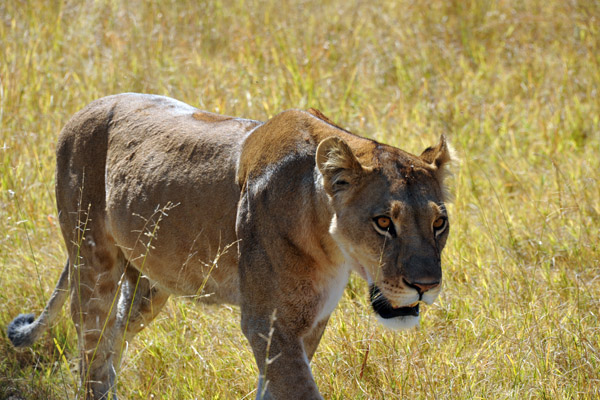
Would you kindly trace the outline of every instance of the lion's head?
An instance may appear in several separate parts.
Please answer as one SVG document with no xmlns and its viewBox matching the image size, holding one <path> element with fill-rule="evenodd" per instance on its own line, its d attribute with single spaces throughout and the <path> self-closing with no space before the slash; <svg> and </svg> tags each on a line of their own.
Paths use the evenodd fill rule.
<svg viewBox="0 0 600 400">
<path fill-rule="evenodd" d="M 353 148 L 344 140 L 338 137 L 329 137 L 319 144 L 316 156 L 317 166 L 322 175 L 322 183 L 333 212 L 330 228 L 330 232 L 355 272 L 359 273 L 369 284 L 372 305 L 381 323 L 395 329 L 407 329 L 419 323 L 419 302 L 431 304 L 440 293 L 442 280 L 441 255 L 449 233 L 449 220 L 444 202 L 447 198 L 443 182 L 448 163 L 451 159 L 450 150 L 443 135 L 438 145 L 427 149 L 418 157 L 395 148 L 376 143 L 370 151 Z"/>
</svg>

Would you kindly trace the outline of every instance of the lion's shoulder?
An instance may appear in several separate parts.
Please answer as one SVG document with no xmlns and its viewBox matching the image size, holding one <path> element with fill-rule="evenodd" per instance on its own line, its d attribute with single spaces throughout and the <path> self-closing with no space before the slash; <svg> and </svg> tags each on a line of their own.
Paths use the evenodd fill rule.
<svg viewBox="0 0 600 400">
<path fill-rule="evenodd" d="M 340 137 L 349 143 L 358 156 L 366 161 L 371 159 L 377 143 L 373 141 L 353 134 L 334 123 L 321 112 L 312 108 L 307 111 L 295 109 L 283 111 L 256 128 L 244 141 L 238 163 L 237 174 L 237 182 L 243 187 L 250 176 L 258 176 L 269 166 L 280 163 L 309 158 L 314 162 L 314 158 L 318 144 L 323 140 L 332 136 Z"/>
</svg>

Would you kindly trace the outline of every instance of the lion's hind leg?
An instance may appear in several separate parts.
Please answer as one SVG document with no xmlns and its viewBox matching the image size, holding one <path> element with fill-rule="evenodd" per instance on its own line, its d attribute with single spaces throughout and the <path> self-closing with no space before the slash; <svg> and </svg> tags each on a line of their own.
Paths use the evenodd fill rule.
<svg viewBox="0 0 600 400">
<path fill-rule="evenodd" d="M 79 246 L 71 248 L 71 260 L 78 260 L 77 264 L 73 263 L 70 277 L 71 293 L 71 315 L 77 330 L 80 355 L 80 371 L 85 399 L 116 399 L 116 392 L 115 388 L 116 374 L 113 364 L 113 347 L 116 328 L 116 313 L 121 279 L 123 274 L 123 264 L 117 248 L 113 243 L 100 236 L 89 233 Z"/>
<path fill-rule="evenodd" d="M 128 344 L 138 332 L 142 330 L 156 317 L 167 301 L 169 294 L 154 284 L 137 270 L 130 265 L 126 267 L 118 305 L 117 318 L 117 325 L 114 344 L 115 364 L 118 367 Z"/>
</svg>

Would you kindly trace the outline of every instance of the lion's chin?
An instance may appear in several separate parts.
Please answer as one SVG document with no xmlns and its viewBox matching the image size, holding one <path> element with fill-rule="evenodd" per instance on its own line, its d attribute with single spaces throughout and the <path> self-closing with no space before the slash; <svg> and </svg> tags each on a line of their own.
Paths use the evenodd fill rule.
<svg viewBox="0 0 600 400">
<path fill-rule="evenodd" d="M 392 318 L 384 318 L 377 314 L 377 320 L 380 324 L 389 329 L 394 330 L 407 330 L 415 327 L 419 325 L 420 320 L 420 316 L 403 316 Z"/>
<path fill-rule="evenodd" d="M 375 285 L 371 285 L 370 290 L 370 297 L 372 306 L 377 316 L 378 322 L 384 326 L 391 329 L 398 330 L 410 329 L 418 325 L 420 320 L 419 309 L 419 303 L 403 307 L 393 307 L 381 292 L 379 288 Z"/>
</svg>

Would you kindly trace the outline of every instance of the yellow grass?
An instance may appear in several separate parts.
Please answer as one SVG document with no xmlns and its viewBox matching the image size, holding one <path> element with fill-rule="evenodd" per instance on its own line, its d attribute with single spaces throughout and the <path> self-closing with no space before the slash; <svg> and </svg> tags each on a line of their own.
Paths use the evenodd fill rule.
<svg viewBox="0 0 600 400">
<path fill-rule="evenodd" d="M 58 322 L 32 349 L 16 351 L 7 340 L 4 327 L 20 312 L 40 312 L 54 285 L 66 258 L 54 208 L 54 150 L 58 132 L 71 115 L 93 99 L 118 92 L 135 91 L 168 95 L 208 110 L 264 120 L 284 109 L 315 107 L 354 132 L 418 153 L 442 133 L 446 133 L 463 161 L 452 179 L 451 234 L 443 259 L 445 282 L 440 300 L 425 311 L 420 330 L 393 333 L 378 326 L 369 309 L 366 285 L 354 276 L 334 314 L 312 367 L 323 396 L 333 399 L 539 399 L 592 399 L 600 397 L 600 32 L 600 4 L 597 0 L 483 1 L 255 1 L 23 1 L 0 1 L 0 328 L 0 398 L 74 399 L 77 383 L 75 331 L 66 308 Z M 257 374 L 249 347 L 238 327 L 239 311 L 171 300 L 156 322 L 129 347 L 117 391 L 126 399 L 206 399 L 253 398 Z"/>
</svg>

